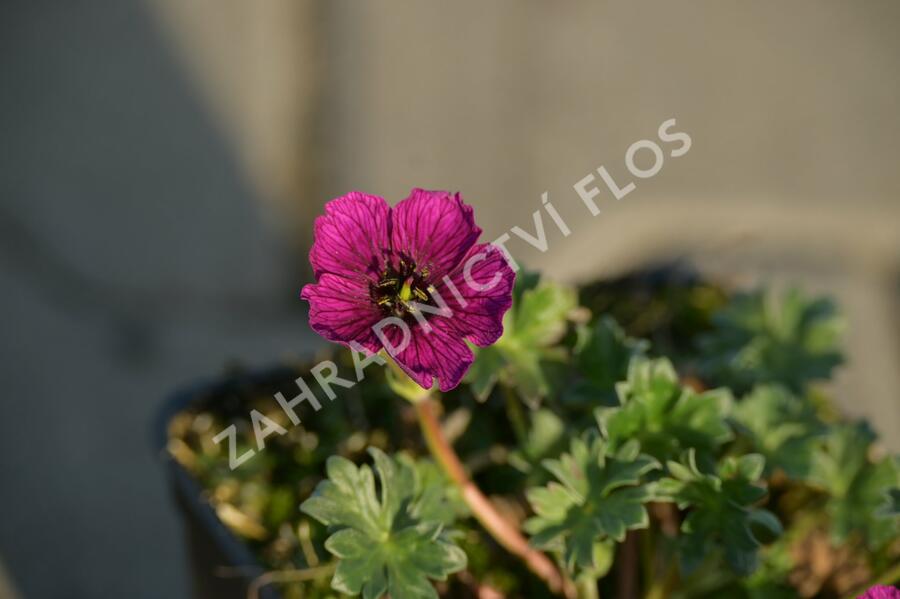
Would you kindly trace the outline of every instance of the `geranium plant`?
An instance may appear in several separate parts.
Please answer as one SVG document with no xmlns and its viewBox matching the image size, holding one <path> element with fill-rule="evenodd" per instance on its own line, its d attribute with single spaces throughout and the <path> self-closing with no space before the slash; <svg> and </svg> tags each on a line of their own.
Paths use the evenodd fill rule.
<svg viewBox="0 0 900 599">
<path fill-rule="evenodd" d="M 829 300 L 808 298 L 797 291 L 734 293 L 696 279 L 600 282 L 575 290 L 513 267 L 499 247 L 480 243 L 472 209 L 456 194 L 418 190 L 392 208 L 381 198 L 355 192 L 331 202 L 317 222 L 310 260 L 317 281 L 303 288 L 313 330 L 337 344 L 332 359 L 342 366 L 357 362 L 360 354 L 385 366 L 293 428 L 264 390 L 248 390 L 234 410 L 214 403 L 183 414 L 171 426 L 173 454 L 202 481 L 222 520 L 251 544 L 287 597 L 358 595 L 366 598 L 485 597 L 854 597 L 877 583 L 890 586 L 900 578 L 900 469 L 865 423 L 846 421 L 833 405 L 825 383 L 842 360 L 839 343 L 842 320 Z M 252 444 L 245 408 L 252 405 L 289 431 L 235 471 L 218 446 L 208 441 L 215 427 L 237 422 L 243 444 Z"/>
</svg>

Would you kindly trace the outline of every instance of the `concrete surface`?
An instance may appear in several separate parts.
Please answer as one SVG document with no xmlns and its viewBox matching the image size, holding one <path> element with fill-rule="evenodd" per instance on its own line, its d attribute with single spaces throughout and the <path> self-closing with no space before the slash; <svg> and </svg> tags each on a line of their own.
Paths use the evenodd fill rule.
<svg viewBox="0 0 900 599">
<path fill-rule="evenodd" d="M 229 360 L 262 366 L 289 352 L 303 352 L 310 342 L 297 292 L 299 283 L 277 240 L 264 226 L 260 207 L 229 150 L 163 44 L 142 5 L 131 2 L 22 2 L 4 2 L 0 8 L 0 127 L 4 148 L 0 173 L 0 311 L 3 315 L 0 421 L 0 554 L 14 583 L 28 599 L 173 598 L 188 596 L 180 528 L 151 445 L 151 423 L 165 396 L 179 384 L 219 373 Z"/>
</svg>

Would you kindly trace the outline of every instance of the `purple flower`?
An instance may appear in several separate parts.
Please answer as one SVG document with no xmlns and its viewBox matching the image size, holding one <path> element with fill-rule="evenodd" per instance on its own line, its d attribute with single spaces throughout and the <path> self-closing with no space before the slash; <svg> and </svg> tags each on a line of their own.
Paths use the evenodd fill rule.
<svg viewBox="0 0 900 599">
<path fill-rule="evenodd" d="M 482 230 L 475 225 L 472 207 L 466 205 L 457 193 L 413 189 L 410 196 L 391 209 L 383 198 L 353 191 L 326 204 L 324 215 L 316 219 L 310 259 L 317 282 L 304 287 L 300 296 L 310 303 L 310 326 L 326 339 L 374 353 L 384 348 L 413 380 L 428 389 L 437 377 L 442 392 L 456 387 L 474 359 L 466 340 L 483 347 L 493 343 L 503 334 L 502 317 L 511 305 L 515 275 L 498 246 L 476 243 Z"/>
<path fill-rule="evenodd" d="M 876 585 L 867 590 L 866 593 L 856 599 L 900 599 L 900 590 L 893 586 Z"/>
</svg>

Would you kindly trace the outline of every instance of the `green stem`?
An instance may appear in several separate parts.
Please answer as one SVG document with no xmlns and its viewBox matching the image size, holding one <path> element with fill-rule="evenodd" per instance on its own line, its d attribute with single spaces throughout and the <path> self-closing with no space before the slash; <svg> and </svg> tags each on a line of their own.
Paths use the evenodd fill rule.
<svg viewBox="0 0 900 599">
<path fill-rule="evenodd" d="M 600 599 L 597 579 L 592 574 L 583 574 L 576 579 L 578 599 Z"/>
<path fill-rule="evenodd" d="M 678 573 L 678 568 L 676 564 L 677 560 L 673 558 L 670 562 L 669 566 L 665 575 L 661 580 L 654 577 L 650 587 L 644 599 L 666 599 L 670 594 L 677 581 Z"/>
<path fill-rule="evenodd" d="M 527 438 L 527 430 L 528 428 L 525 416 L 522 409 L 521 401 L 518 399 L 510 388 L 503 386 L 503 391 L 506 402 L 506 411 L 517 439 L 520 444 L 524 443 Z"/>
<path fill-rule="evenodd" d="M 333 562 L 327 564 L 311 568 L 296 570 L 271 571 L 263 574 L 252 580 L 248 588 L 248 599 L 258 599 L 261 591 L 264 587 L 271 584 L 286 583 L 295 583 L 308 581 L 330 575 L 335 571 L 337 563 Z"/>
<path fill-rule="evenodd" d="M 445 436 L 435 412 L 435 402 L 427 397 L 413 403 L 418 417 L 423 436 L 433 456 L 447 475 L 460 490 L 463 498 L 471 510 L 473 515 L 490 535 L 504 548 L 521 559 L 532 572 L 545 581 L 551 590 L 572 599 L 576 597 L 576 590 L 571 581 L 564 577 L 550 559 L 544 554 L 530 546 L 517 527 L 505 519 L 475 484 L 471 481 L 460 460 Z"/>
</svg>

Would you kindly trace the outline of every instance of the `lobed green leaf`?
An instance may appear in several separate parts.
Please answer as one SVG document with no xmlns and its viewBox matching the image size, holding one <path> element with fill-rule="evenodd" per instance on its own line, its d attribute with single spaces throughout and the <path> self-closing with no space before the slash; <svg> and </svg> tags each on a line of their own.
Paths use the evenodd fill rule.
<svg viewBox="0 0 900 599">
<path fill-rule="evenodd" d="M 895 503 L 900 485 L 900 470 L 896 458 L 888 457 L 875 461 L 870 458 L 875 435 L 866 423 L 836 425 L 822 441 L 813 456 L 810 480 L 828 493 L 826 509 L 831 519 L 832 533 L 839 542 L 855 534 L 861 536 L 870 547 L 876 548 L 893 539 L 900 533 L 900 518 L 897 513 Z"/>
<path fill-rule="evenodd" d="M 537 547 L 559 551 L 570 571 L 576 568 L 597 570 L 608 567 L 608 548 L 613 541 L 622 541 L 628 530 L 648 527 L 649 519 L 644 504 L 654 496 L 643 476 L 660 466 L 654 458 L 638 453 L 637 444 L 629 444 L 613 455 L 607 453 L 608 446 L 600 437 L 592 438 L 577 438 L 572 441 L 569 453 L 565 453 L 557 460 L 548 460 L 543 464 L 557 479 L 546 486 L 529 489 L 527 495 L 536 515 L 525 523 L 525 528 L 532 536 L 531 542 Z"/>
<path fill-rule="evenodd" d="M 485 348 L 474 348 L 476 358 L 466 377 L 477 399 L 485 401 L 498 381 L 516 390 L 527 403 L 535 405 L 550 393 L 551 387 L 546 362 L 560 359 L 561 355 L 556 346 L 568 329 L 568 316 L 577 305 L 577 293 L 573 288 L 549 282 L 539 282 L 537 275 L 520 273 L 517 277 L 513 306 L 504 317 L 504 334 L 493 346 Z"/>
<path fill-rule="evenodd" d="M 713 316 L 714 330 L 701 338 L 702 368 L 706 379 L 716 384 L 730 386 L 736 393 L 743 393 L 759 383 L 781 383 L 795 392 L 802 392 L 809 381 L 828 379 L 833 369 L 844 360 L 838 346 L 843 323 L 832 301 L 822 298 L 809 299 L 797 289 L 792 289 L 780 296 L 760 291 L 734 296 L 727 306 Z"/>
<path fill-rule="evenodd" d="M 682 524 L 678 545 L 682 570 L 686 573 L 692 572 L 713 553 L 720 552 L 733 570 L 741 576 L 752 574 L 758 564 L 758 551 L 762 544 L 760 537 L 769 541 L 782 533 L 782 527 L 775 514 L 753 506 L 766 495 L 766 490 L 757 484 L 764 468 L 764 456 L 754 454 L 726 458 L 719 464 L 716 473 L 705 473 L 698 467 L 695 450 L 689 450 L 680 461 L 667 464 L 670 476 L 660 480 L 656 487 L 657 499 L 674 502 L 682 509 L 689 509 L 688 514 Z"/>
<path fill-rule="evenodd" d="M 441 486 L 434 484 L 423 486 L 414 465 L 409 460 L 392 458 L 375 448 L 370 448 L 375 470 L 364 464 L 358 467 L 343 457 L 331 457 L 327 463 L 327 479 L 320 482 L 312 496 L 301 505 L 301 510 L 335 530 L 325 543 L 326 549 L 340 560 L 332 580 L 332 587 L 339 592 L 374 599 L 383 596 L 436 599 L 438 595 L 429 580 L 445 580 L 448 575 L 466 567 L 466 554 L 452 541 L 446 529 L 447 515 L 454 513 L 444 499 Z M 375 474 L 379 484 L 376 490 Z"/>
<path fill-rule="evenodd" d="M 771 469 L 781 468 L 790 478 L 803 479 L 809 475 L 813 454 L 820 438 L 826 431 L 826 427 L 817 416 L 811 403 L 793 394 L 785 387 L 778 385 L 759 385 L 738 403 L 733 410 L 733 417 L 739 428 L 752 440 L 755 450 L 765 455 L 767 463 Z"/>
<path fill-rule="evenodd" d="M 723 388 L 700 393 L 681 385 L 673 366 L 666 358 L 653 360 L 637 357 L 630 362 L 627 380 L 616 385 L 620 406 L 611 408 L 601 408 L 595 411 L 599 427 L 614 449 L 631 440 L 638 440 L 643 451 L 662 462 L 674 459 L 688 449 L 695 449 L 702 457 L 710 459 L 719 447 L 732 438 L 732 432 L 725 419 L 731 408 L 732 400 L 730 393 Z"/>
</svg>

